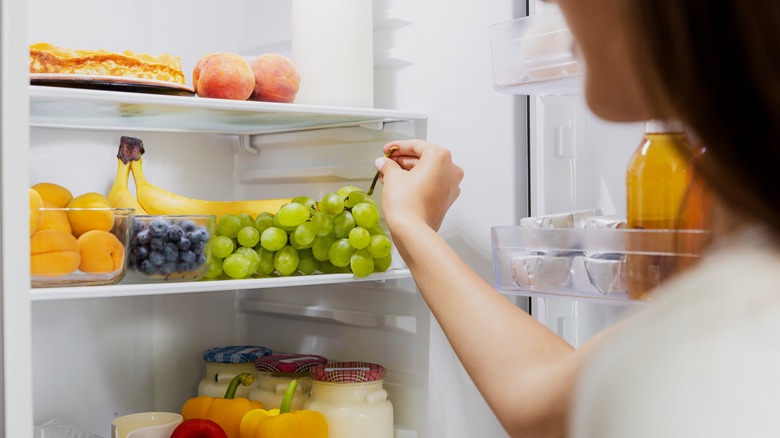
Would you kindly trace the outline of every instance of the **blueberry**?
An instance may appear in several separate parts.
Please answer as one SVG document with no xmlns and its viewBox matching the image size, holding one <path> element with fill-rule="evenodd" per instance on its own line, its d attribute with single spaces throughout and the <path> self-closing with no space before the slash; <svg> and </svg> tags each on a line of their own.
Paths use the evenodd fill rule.
<svg viewBox="0 0 780 438">
<path fill-rule="evenodd" d="M 200 254 L 197 259 L 197 266 L 201 266 L 206 263 L 207 259 L 206 255 L 204 254 Z"/>
<path fill-rule="evenodd" d="M 189 239 L 185 238 L 181 238 L 178 243 L 177 245 L 179 250 L 188 250 L 191 246 L 191 242 Z"/>
<path fill-rule="evenodd" d="M 161 252 L 165 246 L 165 240 L 161 238 L 152 238 L 149 245 L 152 250 L 155 251 L 159 251 Z"/>
<path fill-rule="evenodd" d="M 183 262 L 187 263 L 191 263 L 195 262 L 197 256 L 196 255 L 193 251 L 187 250 L 186 251 L 182 251 L 179 253 L 180 259 Z"/>
<path fill-rule="evenodd" d="M 160 219 L 156 219 L 149 224 L 149 230 L 153 237 L 163 237 L 167 234 L 168 230 L 168 226 L 166 221 Z"/>
<path fill-rule="evenodd" d="M 134 218 L 133 225 L 133 229 L 136 233 L 147 229 L 146 222 L 138 218 Z"/>
<path fill-rule="evenodd" d="M 142 260 L 144 261 L 140 262 L 139 267 L 138 266 L 139 271 L 145 274 L 152 274 L 154 271 L 155 267 L 150 260 Z"/>
<path fill-rule="evenodd" d="M 190 249 L 197 255 L 203 254 L 203 253 L 205 249 L 205 244 L 202 242 L 196 242 L 198 243 L 193 243 Z"/>
<path fill-rule="evenodd" d="M 189 220 L 186 220 L 182 221 L 181 226 L 182 230 L 186 233 L 193 231 L 196 227 L 196 225 L 193 221 Z"/>
<path fill-rule="evenodd" d="M 176 267 L 175 263 L 171 262 L 167 262 L 158 267 L 158 272 L 163 275 L 169 275 L 175 271 L 175 267 Z"/>
<path fill-rule="evenodd" d="M 152 251 L 149 255 L 148 259 L 153 265 L 158 266 L 162 265 L 165 261 L 165 256 L 160 252 L 156 251 Z"/>
<path fill-rule="evenodd" d="M 189 263 L 181 262 L 176 265 L 176 272 L 186 272 L 192 270 L 191 268 L 191 264 Z"/>
<path fill-rule="evenodd" d="M 128 265 L 130 268 L 134 268 L 136 266 L 137 262 L 137 258 L 136 254 L 132 251 L 128 252 Z"/>
<path fill-rule="evenodd" d="M 167 234 L 168 239 L 172 242 L 178 242 L 182 237 L 184 233 L 182 229 L 179 225 L 174 224 L 168 228 L 168 236 Z"/>
<path fill-rule="evenodd" d="M 203 234 L 198 229 L 186 233 L 186 237 L 194 243 L 200 242 L 203 241 Z"/>
<path fill-rule="evenodd" d="M 149 247 L 144 245 L 145 246 L 138 246 L 134 247 L 132 252 L 130 252 L 136 256 L 138 260 L 143 260 L 148 258 L 150 253 L 150 249 Z"/>
<path fill-rule="evenodd" d="M 135 237 L 135 242 L 140 245 L 148 245 L 150 241 L 152 238 L 150 231 L 145 229 L 138 232 L 138 233 Z"/>
<path fill-rule="evenodd" d="M 179 255 L 179 251 L 176 244 L 171 242 L 167 242 L 163 250 L 163 254 L 167 262 L 171 262 L 176 260 Z"/>
</svg>

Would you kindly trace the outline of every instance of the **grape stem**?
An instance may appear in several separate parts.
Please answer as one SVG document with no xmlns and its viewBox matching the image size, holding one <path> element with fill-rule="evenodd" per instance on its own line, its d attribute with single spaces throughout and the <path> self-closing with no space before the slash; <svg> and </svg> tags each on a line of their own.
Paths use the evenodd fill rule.
<svg viewBox="0 0 780 438">
<path fill-rule="evenodd" d="M 378 170 L 377 170 L 370 187 L 367 193 L 367 195 L 371 196 L 373 192 L 380 175 L 380 171 Z M 398 150 L 398 146 L 392 146 L 388 151 L 384 157 L 389 158 L 392 153 L 397 150 Z"/>
</svg>

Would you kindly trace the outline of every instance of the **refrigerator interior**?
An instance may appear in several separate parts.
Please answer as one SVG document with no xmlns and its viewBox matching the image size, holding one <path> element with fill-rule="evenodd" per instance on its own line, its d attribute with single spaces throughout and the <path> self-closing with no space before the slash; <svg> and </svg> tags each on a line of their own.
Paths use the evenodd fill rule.
<svg viewBox="0 0 780 438">
<path fill-rule="evenodd" d="M 526 13 L 524 0 L 485 5 L 473 2 L 375 0 L 374 4 L 375 106 L 404 113 L 338 108 L 304 108 L 325 119 L 335 117 L 337 125 L 304 130 L 272 129 L 280 117 L 280 126 L 301 117 L 294 105 L 289 113 L 271 115 L 265 120 L 268 130 L 257 135 L 242 114 L 214 127 L 185 110 L 135 97 L 123 103 L 125 111 L 141 110 L 141 117 L 105 117 L 102 106 L 78 101 L 93 90 L 52 90 L 32 97 L 28 182 L 50 181 L 64 184 L 75 194 L 91 191 L 107 192 L 114 178 L 119 135 L 139 136 L 145 143 L 144 170 L 151 182 L 179 194 L 204 199 L 235 199 L 307 195 L 315 197 L 346 184 L 367 188 L 373 175 L 373 162 L 385 142 L 402 138 L 423 138 L 450 147 L 467 174 L 461 197 L 439 231 L 489 281 L 491 274 L 490 225 L 510 224 L 526 214 L 525 98 L 497 93 L 491 89 L 488 25 Z M 320 354 L 335 360 L 363 360 L 381 363 L 389 369 L 385 385 L 395 410 L 396 436 L 501 436 L 505 434 L 467 376 L 396 254 L 392 272 L 376 281 L 338 280 L 245 285 L 231 282 L 221 286 L 128 286 L 31 290 L 30 295 L 32 367 L 32 398 L 21 397 L 32 406 L 33 423 L 59 418 L 107 438 L 113 417 L 140 411 L 178 411 L 205 373 L 202 350 L 219 345 L 258 344 L 278 351 Z M 47 42 L 65 47 L 180 55 L 187 78 L 199 56 L 215 51 L 233 52 L 248 57 L 268 51 L 290 56 L 290 2 L 225 1 L 218 5 L 206 0 L 163 2 L 142 1 L 117 4 L 90 0 L 63 3 L 35 0 L 25 3 L 27 43 Z M 342 121 L 357 112 L 362 123 Z M 25 402 L 13 408 L 27 417 Z M 221 110 L 208 109 L 206 115 L 222 117 Z"/>
</svg>

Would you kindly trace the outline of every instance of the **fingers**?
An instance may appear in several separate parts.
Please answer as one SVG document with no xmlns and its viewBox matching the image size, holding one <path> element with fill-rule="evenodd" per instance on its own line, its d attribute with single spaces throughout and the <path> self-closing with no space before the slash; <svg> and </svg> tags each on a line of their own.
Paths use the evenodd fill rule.
<svg viewBox="0 0 780 438">
<path fill-rule="evenodd" d="M 436 147 L 438 147 L 426 141 L 418 139 L 412 139 L 408 140 L 402 140 L 390 142 L 384 145 L 383 150 L 386 153 L 392 146 L 396 146 L 399 148 L 390 157 L 401 156 L 413 156 L 418 157 L 422 156 L 425 150 Z"/>
</svg>

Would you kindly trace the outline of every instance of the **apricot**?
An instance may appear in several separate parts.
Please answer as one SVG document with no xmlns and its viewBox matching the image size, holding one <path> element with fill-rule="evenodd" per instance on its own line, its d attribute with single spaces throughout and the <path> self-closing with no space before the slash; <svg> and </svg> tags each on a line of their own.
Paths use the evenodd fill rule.
<svg viewBox="0 0 780 438">
<path fill-rule="evenodd" d="M 118 271 L 124 266 L 125 251 L 125 247 L 115 235 L 107 231 L 95 230 L 91 230 L 81 235 L 78 239 L 78 248 L 81 260 L 79 266 L 80 270 L 87 273 L 109 273 Z"/>
<path fill-rule="evenodd" d="M 300 87 L 300 76 L 294 64 L 289 58 L 276 54 L 266 54 L 255 57 L 250 64 L 253 71 L 255 81 L 254 92 L 250 98 L 251 100 L 272 102 L 289 103 L 293 103 Z"/>
<path fill-rule="evenodd" d="M 70 274 L 79 268 L 80 260 L 79 247 L 77 239 L 69 233 L 56 229 L 39 230 L 32 235 L 30 243 L 31 253 L 31 274 L 45 276 L 60 276 Z"/>
<path fill-rule="evenodd" d="M 113 228 L 114 222 L 114 213 L 108 200 L 104 195 L 96 192 L 89 192 L 76 197 L 66 206 L 77 210 L 67 211 L 68 219 L 70 223 L 73 235 L 77 237 L 88 231 L 95 230 L 109 231 Z M 99 209 L 97 210 L 78 210 L 79 209 Z"/>
<path fill-rule="evenodd" d="M 54 207 L 59 208 L 66 207 L 73 198 L 72 192 L 66 188 L 58 184 L 47 182 L 40 182 L 31 187 L 38 192 L 43 200 L 52 203 Z"/>
<path fill-rule="evenodd" d="M 44 209 L 40 210 L 43 220 L 38 230 L 51 229 L 58 229 L 66 232 L 69 234 L 73 233 L 65 210 L 58 209 L 56 205 L 49 201 L 44 200 L 43 205 Z"/>
<path fill-rule="evenodd" d="M 255 86 L 254 74 L 248 61 L 236 54 L 219 52 L 206 55 L 197 61 L 193 71 L 193 86 L 198 96 L 223 99 L 240 100 L 246 100 L 251 96 Z"/>
<path fill-rule="evenodd" d="M 43 221 L 43 215 L 39 209 L 43 207 L 43 200 L 37 191 L 31 188 L 29 190 L 29 206 L 30 236 L 32 236 L 39 228 Z"/>
</svg>

